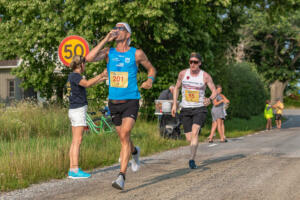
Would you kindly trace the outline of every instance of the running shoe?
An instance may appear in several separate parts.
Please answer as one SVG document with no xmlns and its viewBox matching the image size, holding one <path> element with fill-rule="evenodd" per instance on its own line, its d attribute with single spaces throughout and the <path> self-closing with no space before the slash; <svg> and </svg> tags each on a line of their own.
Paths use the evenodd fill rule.
<svg viewBox="0 0 300 200">
<path fill-rule="evenodd" d="M 137 151 L 138 152 L 134 155 L 132 155 L 132 159 L 133 158 L 131 162 L 131 168 L 133 172 L 137 172 L 139 170 L 140 166 L 140 159 L 139 161 L 140 153 L 140 149 L 139 147 L 135 147 Z"/>
<path fill-rule="evenodd" d="M 198 168 L 197 165 L 196 165 L 194 160 L 189 160 L 189 165 L 190 169 L 197 169 Z"/>
<path fill-rule="evenodd" d="M 221 140 L 221 143 L 225 143 L 229 141 L 226 139 L 223 140 Z"/>
<path fill-rule="evenodd" d="M 75 179 L 79 179 L 90 178 L 91 176 L 91 174 L 84 172 L 79 168 L 77 173 L 73 172 L 74 171 L 69 171 L 68 174 L 68 178 Z"/>
<path fill-rule="evenodd" d="M 125 181 L 123 176 L 120 174 L 119 174 L 117 179 L 116 180 L 112 182 L 112 187 L 117 188 L 115 189 L 123 190 L 124 188 Z"/>
</svg>

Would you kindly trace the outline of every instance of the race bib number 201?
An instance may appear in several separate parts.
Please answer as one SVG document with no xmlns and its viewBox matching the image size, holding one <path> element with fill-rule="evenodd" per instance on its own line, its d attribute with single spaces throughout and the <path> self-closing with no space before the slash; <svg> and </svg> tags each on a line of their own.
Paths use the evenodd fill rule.
<svg viewBox="0 0 300 200">
<path fill-rule="evenodd" d="M 198 103 L 199 101 L 199 91 L 195 91 L 187 90 L 185 92 L 185 97 L 186 101 L 190 102 L 194 102 Z"/>
<path fill-rule="evenodd" d="M 111 87 L 122 88 L 127 88 L 128 86 L 128 72 L 110 72 L 110 85 Z"/>
</svg>

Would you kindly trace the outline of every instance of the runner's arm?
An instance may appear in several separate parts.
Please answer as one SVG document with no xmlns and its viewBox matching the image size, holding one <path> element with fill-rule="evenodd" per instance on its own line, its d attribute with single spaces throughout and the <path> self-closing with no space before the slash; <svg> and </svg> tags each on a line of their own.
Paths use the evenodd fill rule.
<svg viewBox="0 0 300 200">
<path fill-rule="evenodd" d="M 118 36 L 113 33 L 117 31 L 115 30 L 111 30 L 106 36 L 104 39 L 102 39 L 98 45 L 92 49 L 86 57 L 86 61 L 89 62 L 94 62 L 99 61 L 105 59 L 107 59 L 108 51 L 109 53 L 109 49 L 108 47 L 104 48 L 105 44 L 113 40 Z"/>
<path fill-rule="evenodd" d="M 136 57 L 137 67 L 140 64 L 146 69 L 148 73 L 148 77 L 147 81 L 146 81 L 142 84 L 141 88 L 148 89 L 150 89 L 152 87 L 153 79 L 155 79 L 156 74 L 156 70 L 148 59 L 145 53 L 140 49 L 136 50 Z"/>
<path fill-rule="evenodd" d="M 177 107 L 177 101 L 179 94 L 179 88 L 181 87 L 182 83 L 182 81 L 184 77 L 186 70 L 184 70 L 180 72 L 178 76 L 178 78 L 176 84 L 174 88 L 173 95 L 173 100 L 172 111 L 172 115 L 174 118 L 176 113 Z"/>
<path fill-rule="evenodd" d="M 179 95 L 179 89 L 181 88 L 182 82 L 183 79 L 185 74 L 186 70 L 184 70 L 180 72 L 178 76 L 178 78 L 176 84 L 174 88 L 173 95 L 173 105 L 174 107 L 174 103 L 176 107 L 176 103 Z"/>
<path fill-rule="evenodd" d="M 204 77 L 205 75 L 204 79 L 205 77 L 205 81 L 211 91 L 211 97 L 210 95 L 209 99 L 214 100 L 216 98 L 217 94 L 217 92 L 213 81 L 211 77 L 208 73 L 205 72 Z"/>
</svg>

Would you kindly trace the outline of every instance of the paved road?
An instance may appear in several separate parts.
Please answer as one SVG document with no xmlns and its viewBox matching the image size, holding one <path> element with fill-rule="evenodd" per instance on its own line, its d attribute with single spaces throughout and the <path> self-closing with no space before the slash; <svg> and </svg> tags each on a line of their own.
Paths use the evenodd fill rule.
<svg viewBox="0 0 300 200">
<path fill-rule="evenodd" d="M 127 177 L 126 187 L 124 191 L 115 190 L 111 186 L 111 181 L 115 178 L 119 168 L 117 165 L 92 171 L 93 177 L 87 180 L 55 180 L 37 185 L 34 185 L 24 190 L 20 190 L 9 193 L 3 194 L 0 199 L 76 199 L 81 200 L 98 199 L 120 199 L 124 200 L 141 199 L 185 199 L 189 200 L 196 199 L 214 200 L 225 199 L 235 199 L 239 200 L 244 199 L 250 200 L 254 199 L 275 200 L 295 200 L 300 198 L 300 110 L 285 110 L 285 116 L 288 116 L 288 120 L 280 131 L 276 129 L 266 132 L 260 132 L 244 137 L 229 140 L 229 143 L 213 143 L 215 144 L 202 143 L 199 147 L 198 151 L 197 162 L 200 167 L 196 170 L 191 170 L 187 168 L 187 161 L 189 153 L 189 147 L 184 147 L 143 158 L 141 170 L 136 173 L 128 172 Z"/>
</svg>

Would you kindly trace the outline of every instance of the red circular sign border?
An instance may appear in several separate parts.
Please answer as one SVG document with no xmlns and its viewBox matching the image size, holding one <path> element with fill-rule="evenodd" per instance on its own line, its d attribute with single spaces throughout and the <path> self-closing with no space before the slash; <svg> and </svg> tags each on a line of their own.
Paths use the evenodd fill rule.
<svg viewBox="0 0 300 200">
<path fill-rule="evenodd" d="M 87 41 L 83 38 L 79 36 L 76 35 L 72 35 L 67 37 L 60 43 L 58 53 L 60 59 L 62 63 L 68 67 L 69 67 L 70 63 L 68 63 L 63 59 L 62 54 L 62 48 L 66 41 L 73 39 L 76 39 L 82 42 L 84 45 L 86 49 L 86 56 L 89 52 L 89 47 Z"/>
</svg>

